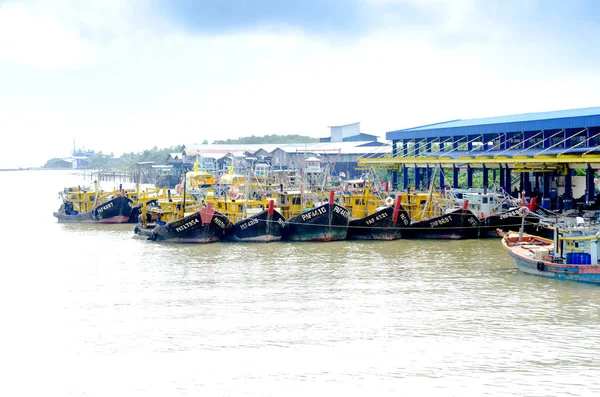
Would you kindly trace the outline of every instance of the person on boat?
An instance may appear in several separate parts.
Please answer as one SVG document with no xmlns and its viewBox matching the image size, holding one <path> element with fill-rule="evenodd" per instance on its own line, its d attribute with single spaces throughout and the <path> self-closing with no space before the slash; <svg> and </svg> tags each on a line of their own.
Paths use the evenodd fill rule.
<svg viewBox="0 0 600 397">
<path fill-rule="evenodd" d="M 517 186 L 515 186 L 514 191 L 513 189 L 512 196 L 515 198 L 519 198 L 519 190 Z"/>
</svg>

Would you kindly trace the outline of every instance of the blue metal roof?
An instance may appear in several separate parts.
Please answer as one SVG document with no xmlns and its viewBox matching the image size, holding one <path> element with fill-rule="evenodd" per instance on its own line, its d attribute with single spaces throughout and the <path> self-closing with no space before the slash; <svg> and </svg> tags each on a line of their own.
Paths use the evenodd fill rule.
<svg viewBox="0 0 600 397">
<path fill-rule="evenodd" d="M 600 126 L 600 107 L 587 108 L 546 112 L 531 113 L 496 117 L 462 120 L 456 120 L 388 132 L 386 134 L 386 140 L 416 139 L 485 134 L 497 134 L 519 132 L 594 127 Z"/>
</svg>

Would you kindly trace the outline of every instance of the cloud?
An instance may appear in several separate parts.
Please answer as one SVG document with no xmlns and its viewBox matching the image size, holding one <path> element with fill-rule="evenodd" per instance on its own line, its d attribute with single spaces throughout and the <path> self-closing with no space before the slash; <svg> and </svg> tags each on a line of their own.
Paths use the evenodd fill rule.
<svg viewBox="0 0 600 397">
<path fill-rule="evenodd" d="M 275 33 L 290 32 L 329 39 L 356 39 L 387 24 L 413 25 L 422 22 L 426 22 L 433 14 L 430 7 L 423 7 L 418 2 L 408 1 L 368 0 L 298 0 L 284 1 L 262 0 L 223 0 L 219 1 L 203 0 L 151 0 L 151 4 L 166 20 L 171 28 L 198 34 L 227 34 L 251 31 L 263 31 Z"/>
<path fill-rule="evenodd" d="M 263 28 L 288 28 L 311 32 L 321 32 L 348 31 L 362 28 L 363 22 L 361 12 L 363 5 L 361 1 L 355 0 L 319 0 L 285 1 L 257 0 L 253 1 L 243 0 L 200 1 L 192 0 L 156 0 L 152 2 L 160 12 L 172 19 L 174 26 L 182 27 L 192 32 L 207 33 L 222 33 L 236 31 L 244 31 Z"/>
<path fill-rule="evenodd" d="M 38 67 L 63 67 L 84 64 L 93 62 L 95 54 L 94 46 L 79 36 L 77 32 L 66 26 L 56 14 L 48 10 L 38 10 L 15 3 L 7 3 L 0 7 L 0 63 L 7 62 Z"/>
<path fill-rule="evenodd" d="M 205 2 L 141 0 L 76 1 L 72 0 L 0 2 L 0 127 L 9 133 L 9 145 L 2 145 L 0 156 L 6 162 L 17 148 L 34 141 L 43 143 L 39 163 L 69 151 L 75 138 L 77 144 L 108 153 L 137 152 L 153 146 L 165 147 L 184 143 L 275 133 L 296 133 L 326 137 L 329 125 L 360 121 L 363 132 L 381 135 L 391 130 L 459 118 L 479 117 L 598 105 L 596 93 L 600 88 L 597 66 L 598 25 L 593 23 L 596 9 L 578 0 L 568 5 L 556 4 L 550 12 L 543 2 L 451 0 L 381 0 L 305 2 L 226 1 L 224 10 Z"/>
</svg>

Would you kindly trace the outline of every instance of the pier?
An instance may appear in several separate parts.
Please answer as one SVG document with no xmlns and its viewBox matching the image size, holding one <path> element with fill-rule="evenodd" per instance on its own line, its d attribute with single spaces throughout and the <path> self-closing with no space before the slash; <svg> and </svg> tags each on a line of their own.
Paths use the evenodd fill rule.
<svg viewBox="0 0 600 397">
<path fill-rule="evenodd" d="M 439 187 L 459 187 L 459 173 L 466 173 L 467 188 L 473 187 L 473 173 L 482 173 L 482 187 L 487 188 L 490 184 L 490 175 L 507 192 L 524 193 L 526 198 L 537 196 L 541 201 L 543 207 L 549 209 L 568 210 L 572 208 L 574 200 L 597 205 L 594 177 L 596 170 L 600 168 L 600 107 L 515 115 L 467 120 L 457 120 L 386 132 L 386 138 L 392 142 L 392 156 L 387 158 L 365 157 L 357 159 L 359 166 L 392 171 L 392 183 L 394 187 L 408 189 L 411 185 L 418 189 L 422 188 L 431 178 L 434 167 L 439 167 L 447 173 L 440 172 Z"/>
<path fill-rule="evenodd" d="M 91 170 L 83 171 L 83 176 L 85 180 L 96 180 L 100 182 L 107 181 L 111 182 L 128 183 L 137 183 L 142 178 L 143 180 L 143 173 L 140 171 L 133 171 L 135 172 L 125 171 L 119 172 L 113 171 Z M 140 183 L 149 183 L 147 182 L 141 181 Z"/>
</svg>

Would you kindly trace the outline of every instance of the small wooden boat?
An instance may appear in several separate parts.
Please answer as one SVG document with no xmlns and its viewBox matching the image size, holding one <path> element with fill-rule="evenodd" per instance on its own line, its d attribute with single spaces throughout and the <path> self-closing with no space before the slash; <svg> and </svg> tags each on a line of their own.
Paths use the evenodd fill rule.
<svg viewBox="0 0 600 397">
<path fill-rule="evenodd" d="M 600 236 L 597 229 L 587 232 L 560 231 L 556 228 L 553 240 L 528 234 L 523 232 L 509 232 L 504 235 L 502 241 L 503 247 L 513 259 L 518 269 L 525 273 L 559 279 L 593 283 L 600 283 L 600 266 L 598 262 Z"/>
<path fill-rule="evenodd" d="M 52 214 L 61 223 L 128 223 L 132 217 L 134 206 L 132 199 L 128 197 L 124 190 L 109 192 L 98 191 L 97 186 L 95 191 L 85 190 L 78 187 L 65 189 L 59 194 L 63 202 L 58 210 Z"/>
</svg>

